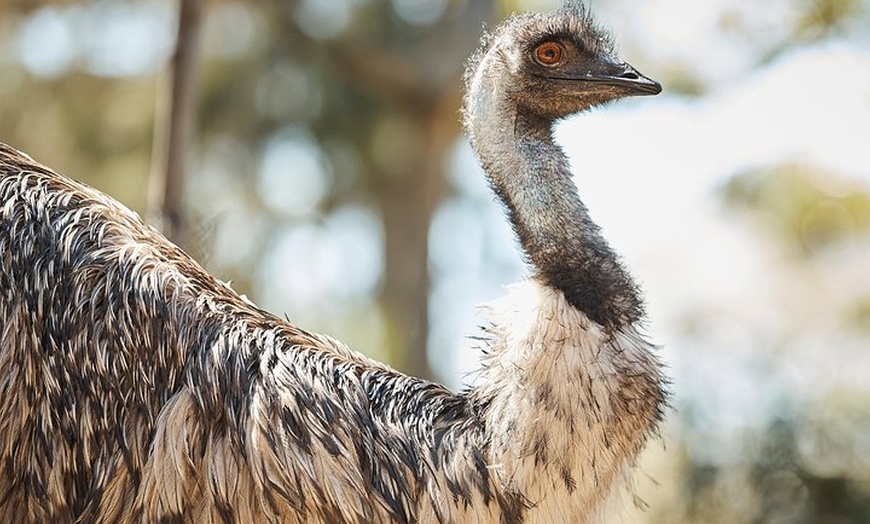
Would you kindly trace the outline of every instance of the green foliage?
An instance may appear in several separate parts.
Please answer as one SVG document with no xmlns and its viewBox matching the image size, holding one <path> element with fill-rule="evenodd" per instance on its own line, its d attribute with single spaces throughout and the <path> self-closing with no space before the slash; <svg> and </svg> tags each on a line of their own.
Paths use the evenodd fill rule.
<svg viewBox="0 0 870 524">
<path fill-rule="evenodd" d="M 806 6 L 796 25 L 796 33 L 799 38 L 806 39 L 818 39 L 840 31 L 852 20 L 867 13 L 867 3 L 861 0 L 805 0 Z"/>
<path fill-rule="evenodd" d="M 738 174 L 731 178 L 723 189 L 724 198 L 732 206 L 750 212 L 755 220 L 789 250 L 804 256 L 812 255 L 846 242 L 864 238 L 870 230 L 870 191 L 853 182 L 806 165 L 780 165 L 772 168 Z"/>
<path fill-rule="evenodd" d="M 860 299 L 856 302 L 851 310 L 847 312 L 847 319 L 853 328 L 866 335 L 870 335 L 870 294 Z"/>
</svg>

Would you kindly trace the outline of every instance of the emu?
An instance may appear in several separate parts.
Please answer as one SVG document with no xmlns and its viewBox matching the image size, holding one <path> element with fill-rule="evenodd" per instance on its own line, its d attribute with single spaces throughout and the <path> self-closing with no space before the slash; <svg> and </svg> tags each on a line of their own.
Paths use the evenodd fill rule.
<svg viewBox="0 0 870 524">
<path fill-rule="evenodd" d="M 516 15 L 486 37 L 468 65 L 463 113 L 464 125 L 496 195 L 503 203 L 531 268 L 531 276 L 489 305 L 480 375 L 474 386 L 457 393 L 374 362 L 326 336 L 310 333 L 258 308 L 214 278 L 131 211 L 103 194 L 58 174 L 8 146 L 0 145 L 0 510 L 2 522 L 152 523 L 160 522 L 377 523 L 602 523 L 619 495 L 630 488 L 629 474 L 643 445 L 656 430 L 667 401 L 662 366 L 642 332 L 643 309 L 639 291 L 581 204 L 563 151 L 553 142 L 552 127 L 558 119 L 624 96 L 657 94 L 661 87 L 615 57 L 611 41 L 580 4 L 571 4 L 553 13 Z"/>
</svg>

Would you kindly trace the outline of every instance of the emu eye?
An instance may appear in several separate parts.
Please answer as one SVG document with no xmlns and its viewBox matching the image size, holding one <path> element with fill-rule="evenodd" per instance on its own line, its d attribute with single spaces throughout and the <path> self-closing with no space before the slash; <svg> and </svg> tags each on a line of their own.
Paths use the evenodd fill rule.
<svg viewBox="0 0 870 524">
<path fill-rule="evenodd" d="M 545 42 L 537 47 L 535 50 L 535 57 L 538 62 L 546 66 L 552 66 L 557 64 L 561 61 L 563 52 L 562 48 L 559 44 L 552 42 Z"/>
</svg>

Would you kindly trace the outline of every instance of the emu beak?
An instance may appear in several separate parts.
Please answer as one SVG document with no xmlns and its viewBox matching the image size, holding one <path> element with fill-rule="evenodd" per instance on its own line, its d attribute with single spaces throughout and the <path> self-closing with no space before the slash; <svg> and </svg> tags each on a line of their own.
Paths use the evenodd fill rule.
<svg viewBox="0 0 870 524">
<path fill-rule="evenodd" d="M 624 92 L 624 96 L 635 96 L 654 95 L 659 94 L 662 90 L 661 84 L 641 74 L 632 66 L 624 62 L 607 64 L 603 70 L 592 73 L 586 76 L 583 80 L 605 84 L 619 89 Z"/>
<path fill-rule="evenodd" d="M 553 75 L 546 77 L 553 80 L 588 83 L 607 88 L 611 93 L 610 98 L 619 97 L 653 95 L 659 94 L 662 90 L 661 84 L 641 74 L 629 64 L 621 61 L 612 61 L 609 57 L 592 63 L 591 68 L 565 75 Z"/>
</svg>

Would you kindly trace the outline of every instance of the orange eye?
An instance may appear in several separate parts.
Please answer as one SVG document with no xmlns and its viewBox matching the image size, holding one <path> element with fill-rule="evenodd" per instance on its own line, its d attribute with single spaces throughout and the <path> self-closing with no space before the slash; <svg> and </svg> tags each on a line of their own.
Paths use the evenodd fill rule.
<svg viewBox="0 0 870 524">
<path fill-rule="evenodd" d="M 555 65 L 560 62 L 563 52 L 561 46 L 552 42 L 547 42 L 538 46 L 535 51 L 535 56 L 538 62 L 546 66 L 550 66 Z"/>
</svg>

